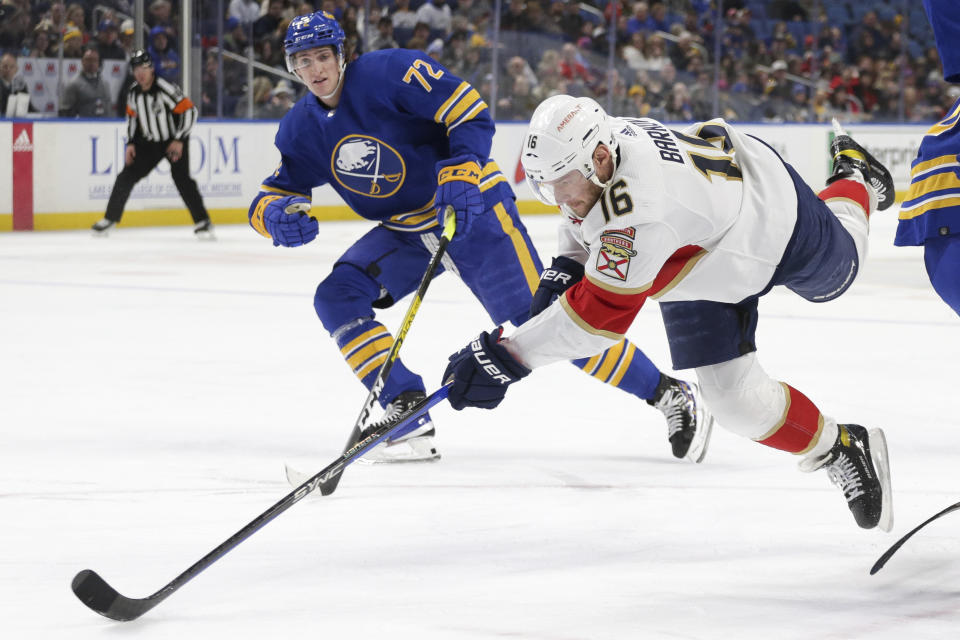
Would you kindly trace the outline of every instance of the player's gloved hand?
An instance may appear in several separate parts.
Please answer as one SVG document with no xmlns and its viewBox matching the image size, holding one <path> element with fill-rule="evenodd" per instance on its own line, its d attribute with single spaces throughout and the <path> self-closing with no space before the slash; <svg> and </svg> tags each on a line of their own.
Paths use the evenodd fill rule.
<svg viewBox="0 0 960 640">
<path fill-rule="evenodd" d="M 250 213 L 250 225 L 261 234 L 273 239 L 274 246 L 296 247 L 310 242 L 318 235 L 319 229 L 317 220 L 309 215 L 311 204 L 309 200 L 301 196 L 288 196 L 266 195 L 255 202 Z"/>
<path fill-rule="evenodd" d="M 530 307 L 529 316 L 534 317 L 543 311 L 568 289 L 582 279 L 584 274 L 584 266 L 573 259 L 563 256 L 554 257 L 551 267 L 542 272 L 539 285 L 533 296 Z"/>
<path fill-rule="evenodd" d="M 496 408 L 504 398 L 507 386 L 528 375 L 530 371 L 516 360 L 503 345 L 498 344 L 503 331 L 502 326 L 489 333 L 483 332 L 467 346 L 451 356 L 442 378 L 445 382 L 452 376 L 453 382 L 448 395 L 449 404 L 458 411 L 469 406 L 489 409 Z"/>
<path fill-rule="evenodd" d="M 481 168 L 475 156 L 462 155 L 437 163 L 436 168 L 438 172 L 438 185 L 435 201 L 438 221 L 442 225 L 444 221 L 444 213 L 447 206 L 452 206 L 456 213 L 456 238 L 466 235 L 474 217 L 482 214 L 485 209 L 479 186 Z"/>
</svg>

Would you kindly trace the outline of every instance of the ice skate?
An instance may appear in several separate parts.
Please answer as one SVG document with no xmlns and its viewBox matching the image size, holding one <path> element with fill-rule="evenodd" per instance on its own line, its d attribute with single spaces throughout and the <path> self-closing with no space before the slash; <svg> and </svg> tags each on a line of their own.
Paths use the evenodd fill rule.
<svg viewBox="0 0 960 640">
<path fill-rule="evenodd" d="M 111 229 L 115 227 L 116 223 L 114 221 L 103 218 L 92 225 L 91 228 L 95 237 L 107 237 Z"/>
<path fill-rule="evenodd" d="M 211 241 L 216 239 L 213 230 L 213 226 L 210 218 L 196 223 L 194 230 L 194 235 L 198 240 Z"/>
<path fill-rule="evenodd" d="M 425 462 L 438 460 L 440 456 L 433 441 L 435 429 L 428 413 L 424 415 L 367 453 L 360 461 L 368 463 Z M 398 420 L 415 405 L 427 397 L 423 391 L 409 391 L 400 394 L 389 404 L 381 420 L 369 426 L 367 430 L 373 429 Z"/>
<path fill-rule="evenodd" d="M 865 180 L 873 189 L 877 196 L 877 209 L 882 210 L 889 208 L 895 202 L 895 191 L 893 179 L 888 169 L 878 161 L 860 145 L 853 140 L 842 128 L 837 120 L 833 118 L 833 126 L 835 135 L 830 147 L 834 167 L 832 176 L 827 180 L 828 185 L 836 180 L 846 178 L 852 175 L 854 170 L 859 171 Z"/>
<path fill-rule="evenodd" d="M 673 454 L 676 458 L 685 459 L 698 463 L 704 459 L 708 446 L 714 419 L 704 405 L 697 386 L 693 384 L 661 374 L 661 380 L 657 387 L 654 397 L 646 402 L 663 412 L 667 421 L 668 439 L 671 445 Z"/>
<path fill-rule="evenodd" d="M 806 458 L 800 461 L 800 471 L 810 472 L 820 468 L 826 469 L 831 481 L 841 489 L 859 526 L 866 529 L 877 527 L 884 531 L 891 531 L 893 518 L 890 474 L 885 437 L 881 429 L 868 430 L 861 425 L 838 425 L 839 432 L 836 442 L 826 454 L 814 459 Z"/>
</svg>

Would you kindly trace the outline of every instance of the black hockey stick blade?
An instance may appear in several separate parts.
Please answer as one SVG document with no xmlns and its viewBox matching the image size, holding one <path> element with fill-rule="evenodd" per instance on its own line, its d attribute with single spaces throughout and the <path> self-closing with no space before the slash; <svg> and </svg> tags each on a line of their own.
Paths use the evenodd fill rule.
<svg viewBox="0 0 960 640">
<path fill-rule="evenodd" d="M 114 589 L 94 571 L 87 569 L 78 573 L 74 578 L 71 585 L 73 591 L 78 598 L 92 610 L 108 618 L 119 621 L 130 621 L 139 617 L 160 603 L 167 596 L 161 592 L 147 598 L 139 599 L 131 599 L 120 594 Z"/>
<path fill-rule="evenodd" d="M 160 603 L 274 519 L 315 490 L 334 475 L 339 475 L 349 465 L 370 449 L 418 418 L 431 408 L 446 398 L 450 387 L 448 383 L 414 406 L 396 422 L 371 429 L 358 442 L 325 468 L 308 479 L 207 554 L 155 593 L 143 599 L 128 598 L 119 593 L 94 571 L 87 569 L 79 572 L 72 581 L 71 588 L 80 601 L 94 611 L 108 618 L 119 621 L 130 621 L 138 618 Z"/>
<path fill-rule="evenodd" d="M 927 525 L 944 515 L 956 510 L 960 509 L 960 502 L 950 506 L 929 518 L 916 527 L 904 536 L 888 549 L 875 563 L 870 571 L 870 575 L 874 575 L 881 569 L 882 569 L 892 556 L 915 534 Z"/>
</svg>

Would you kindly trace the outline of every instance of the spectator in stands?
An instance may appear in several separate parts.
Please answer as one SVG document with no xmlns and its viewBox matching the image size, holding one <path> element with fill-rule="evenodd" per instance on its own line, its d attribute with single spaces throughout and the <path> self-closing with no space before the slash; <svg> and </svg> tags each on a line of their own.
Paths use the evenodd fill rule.
<svg viewBox="0 0 960 640">
<path fill-rule="evenodd" d="M 675 67 L 679 72 L 687 71 L 690 58 L 700 54 L 695 47 L 695 43 L 694 36 L 688 31 L 683 31 L 679 34 L 678 39 L 669 56 Z"/>
<path fill-rule="evenodd" d="M 271 93 L 270 101 L 264 107 L 260 117 L 271 119 L 278 119 L 282 118 L 295 102 L 295 93 L 291 86 L 287 80 L 281 80 L 276 86 Z"/>
<path fill-rule="evenodd" d="M 453 10 L 452 15 L 455 20 L 458 16 L 464 18 L 469 28 L 475 29 L 487 19 L 491 12 L 490 3 L 483 0 L 458 0 L 456 9 Z M 453 27 L 454 31 L 457 27 Z"/>
<path fill-rule="evenodd" d="M 153 61 L 155 72 L 158 77 L 179 85 L 180 67 L 180 61 L 179 56 L 169 41 L 167 30 L 162 26 L 154 26 L 150 32 L 150 44 L 148 52 Z"/>
<path fill-rule="evenodd" d="M 236 18 L 240 23 L 246 25 L 255 22 L 260 16 L 260 2 L 257 0 L 230 0 L 227 13 L 228 17 Z"/>
<path fill-rule="evenodd" d="M 248 43 L 247 33 L 243 26 L 238 19 L 234 17 L 229 17 L 224 24 L 224 39 L 223 46 L 225 50 L 235 53 L 244 54 Z"/>
<path fill-rule="evenodd" d="M 425 50 L 429 43 L 430 31 L 429 25 L 419 21 L 414 28 L 412 35 L 403 46 L 408 49 Z"/>
<path fill-rule="evenodd" d="M 0 51 L 18 51 L 25 35 L 20 25 L 19 14 L 21 13 L 16 6 L 9 4 L 0 4 Z"/>
<path fill-rule="evenodd" d="M 85 46 L 81 60 L 81 72 L 66 85 L 60 104 L 59 113 L 60 117 L 75 117 L 98 118 L 112 116 L 115 108 L 112 102 L 109 86 L 101 76 L 100 69 L 100 57 L 97 45 L 90 44 Z"/>
<path fill-rule="evenodd" d="M 67 24 L 77 28 L 81 34 L 83 38 L 82 44 L 86 44 L 89 37 L 87 32 L 86 13 L 84 6 L 75 2 L 68 5 L 66 11 L 66 16 Z"/>
<path fill-rule="evenodd" d="M 694 121 L 693 108 L 689 91 L 686 85 L 682 82 L 678 82 L 673 85 L 667 100 L 665 111 L 668 119 L 674 121 L 689 122 Z"/>
<path fill-rule="evenodd" d="M 445 0 L 428 0 L 418 8 L 416 13 L 417 21 L 427 24 L 431 30 L 431 34 L 438 33 L 444 36 L 449 34 L 451 30 L 452 14 L 450 7 Z"/>
<path fill-rule="evenodd" d="M 19 67 L 16 55 L 12 53 L 8 52 L 0 55 L 0 118 L 4 117 L 6 113 L 10 96 L 18 94 L 29 94 L 29 90 L 22 76 L 18 75 Z M 4 18 L 0 15 L 0 21 Z"/>
<path fill-rule="evenodd" d="M 78 58 L 82 56 L 83 42 L 83 33 L 76 27 L 72 25 L 67 27 L 63 37 L 63 54 L 65 58 Z"/>
<path fill-rule="evenodd" d="M 667 56 L 665 52 L 666 48 L 664 39 L 660 36 L 655 34 L 647 37 L 645 41 L 643 58 L 639 68 L 644 70 L 657 72 L 661 70 L 668 64 L 672 64 Z"/>
<path fill-rule="evenodd" d="M 666 6 L 663 2 L 654 2 L 650 7 L 650 16 L 653 27 L 656 30 L 668 32 L 669 34 L 671 26 L 677 21 L 674 16 L 668 14 Z"/>
<path fill-rule="evenodd" d="M 134 37 L 135 31 L 135 24 L 133 19 L 126 19 L 121 23 L 118 36 L 118 41 L 124 52 L 124 59 L 129 60 L 131 54 L 135 46 L 135 41 Z"/>
<path fill-rule="evenodd" d="M 621 55 L 629 68 L 635 71 L 644 67 L 646 60 L 643 52 L 646 45 L 646 40 L 644 32 L 639 30 L 633 32 L 629 37 L 629 42 L 623 47 Z"/>
<path fill-rule="evenodd" d="M 177 32 L 172 13 L 172 6 L 169 0 L 153 0 L 153 2 L 149 5 L 147 23 L 152 27 L 160 26 L 165 28 L 169 39 L 177 36 Z"/>
<path fill-rule="evenodd" d="M 282 39 L 283 34 L 279 33 L 279 27 L 284 20 L 285 0 L 269 0 L 266 12 L 254 21 L 253 28 L 253 37 L 255 41 L 259 40 L 266 37 L 276 37 Z"/>
<path fill-rule="evenodd" d="M 648 2 L 636 2 L 633 6 L 633 12 L 631 16 L 627 21 L 627 30 L 628 34 L 651 32 L 656 28 L 650 15 Z"/>
<path fill-rule="evenodd" d="M 256 119 L 264 117 L 264 113 L 270 101 L 272 91 L 274 87 L 270 79 L 265 76 L 258 76 L 254 78 L 252 88 L 253 100 L 252 117 Z M 235 116 L 238 118 L 250 118 L 249 111 L 249 94 L 245 91 L 235 107 Z"/>
<path fill-rule="evenodd" d="M 565 0 L 564 5 L 563 14 L 559 21 L 559 25 L 564 36 L 564 39 L 568 41 L 575 41 L 579 36 L 583 28 L 585 21 L 583 17 L 580 13 L 579 3 L 571 0 Z"/>
<path fill-rule="evenodd" d="M 43 19 L 34 29 L 34 36 L 32 45 L 28 57 L 36 58 L 51 57 L 58 56 L 59 40 L 58 32 L 52 23 L 47 19 Z"/>
<path fill-rule="evenodd" d="M 124 60 L 127 58 L 127 54 L 118 42 L 119 29 L 116 23 L 110 19 L 106 19 L 99 22 L 97 34 L 97 45 L 99 60 L 115 59 Z"/>
<path fill-rule="evenodd" d="M 575 45 L 570 43 L 565 43 L 561 49 L 559 64 L 559 69 L 561 76 L 569 82 L 578 80 L 586 85 L 593 83 L 593 78 L 583 61 Z"/>
<path fill-rule="evenodd" d="M 513 77 L 509 90 L 500 95 L 497 102 L 497 120 L 528 120 L 533 111 L 539 103 L 531 88 L 528 78 L 521 76 Z"/>
<path fill-rule="evenodd" d="M 532 89 L 538 85 L 538 79 L 533 70 L 524 58 L 520 56 L 513 56 L 507 62 L 506 67 L 506 71 L 508 78 L 508 85 L 513 85 L 516 77 L 524 77 L 527 81 Z"/>
<path fill-rule="evenodd" d="M 391 18 L 387 16 L 382 16 L 379 20 L 377 26 L 377 30 L 372 37 L 370 42 L 366 48 L 369 52 L 383 49 L 397 48 L 399 46 L 393 35 L 393 23 Z"/>
<path fill-rule="evenodd" d="M 418 21 L 416 13 L 410 10 L 410 0 L 395 0 L 393 11 L 389 14 L 395 31 L 404 34 L 400 40 L 401 47 L 405 44 L 404 39 L 411 37 L 414 29 Z"/>
<path fill-rule="evenodd" d="M 524 32 L 530 30 L 531 24 L 528 16 L 526 12 L 526 4 L 525 0 L 510 0 L 505 12 L 501 17 L 500 26 L 503 31 L 519 31 Z"/>
<path fill-rule="evenodd" d="M 443 40 L 440 38 L 436 38 L 428 44 L 424 52 L 439 63 L 443 57 L 444 47 Z"/>
</svg>

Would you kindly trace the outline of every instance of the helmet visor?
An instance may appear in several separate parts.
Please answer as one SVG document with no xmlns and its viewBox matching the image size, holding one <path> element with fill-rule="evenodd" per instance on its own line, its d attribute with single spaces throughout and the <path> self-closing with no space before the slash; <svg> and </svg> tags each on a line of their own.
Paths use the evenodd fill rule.
<svg viewBox="0 0 960 640">
<path fill-rule="evenodd" d="M 552 206 L 561 206 L 578 197 L 583 197 L 583 191 L 589 182 L 578 169 L 573 169 L 560 177 L 549 181 L 536 180 L 527 174 L 526 178 L 529 186 L 539 201 Z"/>
</svg>

